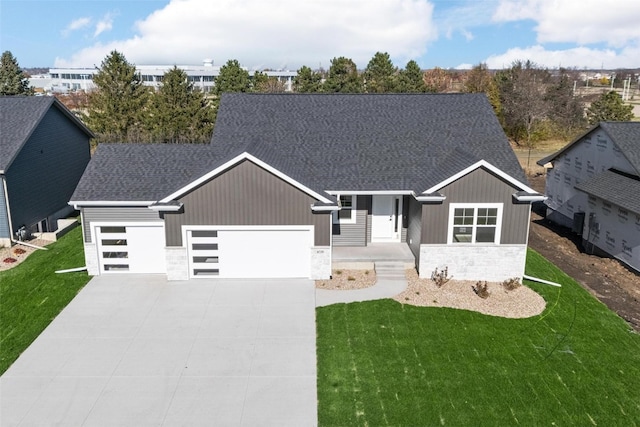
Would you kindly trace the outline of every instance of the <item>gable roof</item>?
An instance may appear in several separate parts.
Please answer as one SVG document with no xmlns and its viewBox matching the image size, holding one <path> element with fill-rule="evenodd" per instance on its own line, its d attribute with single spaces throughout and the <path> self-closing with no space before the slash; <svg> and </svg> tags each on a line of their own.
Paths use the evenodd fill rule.
<svg viewBox="0 0 640 427">
<path fill-rule="evenodd" d="M 631 177 L 626 174 L 609 169 L 575 186 L 575 188 L 586 193 L 597 197 L 621 207 L 636 213 L 640 213 L 640 199 L 637 194 L 640 194 L 640 180 Z"/>
<path fill-rule="evenodd" d="M 2 96 L 0 100 L 0 172 L 6 171 L 47 112 L 54 105 L 92 139 L 93 134 L 61 103 L 55 97 L 41 96 Z"/>
<path fill-rule="evenodd" d="M 483 159 L 521 183 L 527 183 L 524 174 L 485 95 L 481 94 L 379 94 L 352 95 L 338 94 L 223 94 L 211 143 L 197 146 L 148 144 L 142 146 L 127 144 L 101 144 L 71 200 L 159 200 L 188 187 L 189 183 L 216 169 L 243 153 L 261 161 L 314 192 L 333 200 L 329 193 L 356 191 L 402 191 L 420 193 Z M 103 177 L 111 171 L 113 178 L 105 181 Z"/>
<path fill-rule="evenodd" d="M 630 163 L 640 176 L 640 122 L 602 122 L 593 126 L 587 131 L 558 151 L 538 161 L 537 164 L 542 166 L 554 160 L 563 154 L 589 134 L 599 128 L 603 130 L 611 139 L 615 145 L 619 148 L 623 155 Z"/>
</svg>

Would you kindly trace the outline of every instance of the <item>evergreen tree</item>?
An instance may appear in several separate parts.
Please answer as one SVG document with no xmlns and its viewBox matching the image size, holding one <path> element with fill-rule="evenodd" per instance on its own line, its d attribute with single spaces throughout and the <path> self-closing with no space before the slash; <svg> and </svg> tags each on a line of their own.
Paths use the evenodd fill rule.
<svg viewBox="0 0 640 427">
<path fill-rule="evenodd" d="M 366 92 L 371 93 L 391 93 L 396 91 L 397 81 L 397 70 L 391 61 L 388 53 L 377 52 L 369 62 L 364 72 L 364 77 Z"/>
<path fill-rule="evenodd" d="M 148 90 L 143 85 L 140 76 L 136 71 L 135 65 L 129 63 L 122 53 L 114 50 L 102 61 L 101 66 L 93 78 L 96 89 L 89 94 L 89 101 L 88 114 L 86 121 L 89 127 L 96 133 L 98 142 L 141 142 L 146 139 L 143 126 L 144 114 L 148 98 Z"/>
<path fill-rule="evenodd" d="M 406 65 L 404 70 L 400 70 L 398 78 L 398 84 L 396 88 L 398 92 L 405 93 L 423 93 L 427 92 L 427 88 L 424 82 L 424 74 L 416 61 L 410 60 Z"/>
<path fill-rule="evenodd" d="M 154 142 L 176 143 L 181 142 L 208 142 L 211 137 L 214 119 L 214 110 L 202 92 L 189 81 L 186 72 L 174 66 L 173 68 L 165 73 L 162 80 L 162 84 L 156 93 L 151 96 L 151 102 L 150 113 L 147 125 L 152 136 Z"/>
<path fill-rule="evenodd" d="M 597 100 L 593 102 L 587 110 L 587 117 L 589 124 L 596 124 L 601 121 L 631 121 L 634 117 L 632 105 L 625 105 L 620 95 L 614 91 L 610 91 L 601 95 Z"/>
<path fill-rule="evenodd" d="M 331 59 L 331 65 L 328 72 L 328 76 L 323 85 L 323 91 L 331 93 L 363 93 L 363 84 L 362 79 L 358 72 L 356 65 L 351 59 L 343 57 Z"/>
<path fill-rule="evenodd" d="M 250 92 L 252 87 L 249 72 L 243 69 L 237 60 L 229 60 L 226 64 L 221 67 L 219 74 L 215 81 L 215 93 L 219 98 L 219 95 L 225 92 Z"/>
<path fill-rule="evenodd" d="M 313 71 L 310 67 L 304 66 L 297 70 L 297 74 L 293 81 L 294 85 L 294 91 L 300 93 L 316 93 L 321 91 L 322 85 L 322 76 L 320 73 Z"/>
<path fill-rule="evenodd" d="M 33 95 L 33 89 L 29 86 L 29 82 L 27 77 L 20 67 L 17 60 L 10 51 L 5 51 L 0 58 L 0 96 L 27 95 Z"/>
</svg>

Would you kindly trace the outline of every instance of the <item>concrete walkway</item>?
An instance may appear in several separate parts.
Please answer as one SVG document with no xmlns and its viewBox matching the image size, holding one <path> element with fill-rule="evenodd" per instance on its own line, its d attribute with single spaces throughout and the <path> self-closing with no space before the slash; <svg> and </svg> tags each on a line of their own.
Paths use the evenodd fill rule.
<svg viewBox="0 0 640 427">
<path fill-rule="evenodd" d="M 367 288 L 354 290 L 336 290 L 316 289 L 316 307 L 321 307 L 333 304 L 369 301 L 390 298 L 404 291 L 408 285 L 405 274 L 405 262 L 376 262 L 375 265 L 377 280 L 373 286 Z"/>
<path fill-rule="evenodd" d="M 312 280 L 195 280 L 168 283 L 162 275 L 113 275 L 95 277 L 0 378 L 0 426 L 213 426 L 317 426 L 315 306 L 315 289 Z"/>
</svg>

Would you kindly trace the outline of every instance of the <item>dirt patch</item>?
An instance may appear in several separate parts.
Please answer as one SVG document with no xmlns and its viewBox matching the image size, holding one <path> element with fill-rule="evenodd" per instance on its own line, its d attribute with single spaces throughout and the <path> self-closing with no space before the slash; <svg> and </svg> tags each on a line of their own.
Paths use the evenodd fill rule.
<svg viewBox="0 0 640 427">
<path fill-rule="evenodd" d="M 349 290 L 366 288 L 374 285 L 376 281 L 376 275 L 374 270 L 332 270 L 332 278 L 328 280 L 316 280 L 316 289 L 339 290 Z"/>
<path fill-rule="evenodd" d="M 581 242 L 581 237 L 573 233 L 567 228 L 556 225 L 543 218 L 544 212 L 533 210 L 529 239 L 529 246 L 552 262 L 567 274 L 573 278 L 608 307 L 629 323 L 635 330 L 640 332 L 640 274 L 633 271 L 617 260 L 590 255 L 583 252 Z M 545 185 L 545 175 L 541 174 L 529 175 L 529 182 L 535 190 L 544 193 Z"/>
<path fill-rule="evenodd" d="M 512 290 L 508 290 L 500 283 L 487 283 L 488 298 L 481 298 L 473 289 L 477 282 L 470 281 L 450 280 L 440 287 L 436 286 L 435 282 L 429 279 L 420 279 L 415 269 L 406 270 L 408 285 L 406 290 L 393 298 L 399 303 L 420 306 L 445 307 L 475 311 L 488 315 L 510 318 L 524 318 L 534 316 L 543 312 L 546 304 L 543 298 L 531 289 L 525 286 L 519 286 Z"/>
</svg>

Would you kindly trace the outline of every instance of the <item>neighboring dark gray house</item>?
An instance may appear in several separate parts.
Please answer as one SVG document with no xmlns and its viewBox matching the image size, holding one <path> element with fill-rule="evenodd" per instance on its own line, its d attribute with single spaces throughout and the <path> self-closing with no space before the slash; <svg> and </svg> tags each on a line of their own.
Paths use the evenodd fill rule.
<svg viewBox="0 0 640 427">
<path fill-rule="evenodd" d="M 584 249 L 591 253 L 601 253 L 617 258 L 640 272 L 640 122 L 601 122 L 556 153 L 537 162 L 546 168 L 547 219 L 570 228 L 582 236 Z"/>
<path fill-rule="evenodd" d="M 288 277 L 329 278 L 331 271 L 333 246 L 366 246 L 372 242 L 405 243 L 412 249 L 420 275 L 429 277 L 434 269 L 446 266 L 456 278 L 498 280 L 523 276 L 531 202 L 545 198 L 527 186 L 524 174 L 484 94 L 401 94 L 375 95 L 307 94 L 224 94 L 210 145 L 168 145 L 100 144 L 70 202 L 81 210 L 87 267 L 90 274 L 126 272 L 166 273 L 169 279 L 187 279 L 193 277 Z"/>
<path fill-rule="evenodd" d="M 17 229 L 24 225 L 33 232 L 55 231 L 57 227 L 57 219 L 64 217 L 73 211 L 68 202 L 90 158 L 89 140 L 94 136 L 68 109 L 53 97 L 0 97 L 0 245 L 10 245 Z"/>
</svg>

